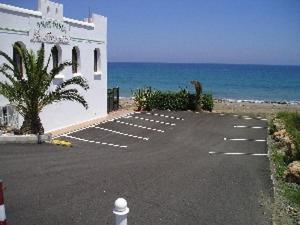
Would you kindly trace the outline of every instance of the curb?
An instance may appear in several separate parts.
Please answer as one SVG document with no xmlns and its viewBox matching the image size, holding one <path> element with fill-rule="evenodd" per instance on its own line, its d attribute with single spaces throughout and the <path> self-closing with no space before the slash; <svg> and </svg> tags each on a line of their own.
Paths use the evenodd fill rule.
<svg viewBox="0 0 300 225">
<path fill-rule="evenodd" d="M 40 143 L 47 142 L 51 140 L 51 136 L 50 134 L 36 135 L 33 134 L 29 135 L 20 135 L 4 136 L 0 136 L 0 145 L 3 144 L 13 144 L 11 143 L 18 144 L 35 144 Z"/>
<path fill-rule="evenodd" d="M 271 173 L 270 177 L 272 182 L 273 196 L 273 200 L 276 201 L 275 199 L 277 198 L 276 183 L 276 178 L 274 177 L 275 171 L 275 167 L 272 160 L 272 146 L 273 142 L 270 134 L 268 134 L 267 141 L 268 155 L 270 166 L 270 173 Z M 272 209 L 272 225 L 277 225 L 274 218 L 275 215 L 274 214 Z"/>
</svg>

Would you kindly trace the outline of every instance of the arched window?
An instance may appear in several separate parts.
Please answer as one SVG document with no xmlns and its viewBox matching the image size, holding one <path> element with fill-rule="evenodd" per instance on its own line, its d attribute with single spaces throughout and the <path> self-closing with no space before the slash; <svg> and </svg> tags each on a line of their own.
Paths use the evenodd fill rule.
<svg viewBox="0 0 300 225">
<path fill-rule="evenodd" d="M 23 46 L 18 42 L 17 41 L 14 45 L 13 50 L 13 60 L 17 65 L 17 67 L 20 73 L 21 77 L 23 77 L 23 63 L 22 58 L 17 49 L 16 48 L 16 47 L 19 48 L 25 47 Z"/>
<path fill-rule="evenodd" d="M 100 51 L 97 47 L 95 50 L 94 48 L 94 72 L 101 72 L 101 58 Z"/>
<path fill-rule="evenodd" d="M 51 50 L 53 64 L 53 68 L 57 68 L 59 63 L 59 52 L 57 46 L 54 46 Z"/>
<path fill-rule="evenodd" d="M 77 47 L 73 47 L 72 52 L 72 70 L 73 74 L 76 74 L 80 72 L 80 55 L 79 48 Z"/>
</svg>

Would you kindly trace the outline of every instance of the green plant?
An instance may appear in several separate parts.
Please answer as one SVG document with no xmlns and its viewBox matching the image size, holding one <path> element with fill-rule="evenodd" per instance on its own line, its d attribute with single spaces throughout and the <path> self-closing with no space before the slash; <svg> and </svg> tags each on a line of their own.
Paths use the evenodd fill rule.
<svg viewBox="0 0 300 225">
<path fill-rule="evenodd" d="M 273 144 L 272 149 L 272 158 L 271 158 L 275 167 L 275 171 L 276 179 L 279 181 L 278 186 L 280 190 L 281 195 L 283 195 L 289 202 L 290 203 L 295 204 L 299 209 L 300 205 L 300 186 L 296 184 L 290 183 L 285 182 L 283 178 L 284 177 L 284 173 L 287 168 L 285 157 L 283 152 L 279 150 L 277 146 Z"/>
<path fill-rule="evenodd" d="M 39 114 L 43 109 L 47 105 L 64 100 L 75 101 L 80 103 L 86 108 L 88 108 L 88 104 L 83 97 L 73 85 L 77 85 L 81 87 L 86 91 L 89 87 L 86 80 L 78 76 L 65 81 L 56 86 L 54 90 L 49 89 L 56 75 L 63 71 L 65 67 L 73 65 L 71 62 L 65 62 L 60 64 L 49 72 L 48 73 L 48 68 L 50 60 L 50 55 L 45 65 L 45 55 L 44 44 L 42 44 L 40 49 L 35 53 L 31 50 L 15 45 L 13 46 L 20 56 L 24 65 L 26 77 L 22 75 L 22 74 L 14 60 L 5 53 L 0 50 L 0 56 L 4 57 L 9 62 L 3 64 L 0 68 L 0 73 L 2 73 L 7 80 L 0 82 L 0 94 L 7 98 L 11 104 L 15 105 L 18 111 L 23 116 L 24 121 L 21 127 L 21 132 L 26 134 L 30 133 L 37 134 L 45 133 L 40 119 Z"/>
<path fill-rule="evenodd" d="M 187 110 L 189 105 L 189 94 L 187 90 L 183 89 L 178 92 L 171 92 L 169 91 L 165 92 L 157 90 L 152 90 L 152 88 L 150 87 L 144 87 L 133 92 L 133 95 L 137 110 L 149 110 L 153 109 L 168 110 L 166 109 L 173 110 Z"/>
<path fill-rule="evenodd" d="M 151 87 L 143 87 L 145 88 L 140 88 L 135 90 L 133 93 L 134 101 L 136 105 L 138 111 L 139 110 L 150 110 L 151 108 L 151 99 L 154 94 L 154 92 Z"/>
<path fill-rule="evenodd" d="M 210 111 L 212 111 L 214 106 L 213 95 L 210 93 L 206 93 L 202 95 L 201 101 L 202 109 L 205 110 L 212 112 Z"/>
<path fill-rule="evenodd" d="M 284 172 L 287 168 L 287 166 L 285 162 L 285 156 L 283 152 L 278 150 L 276 145 L 272 146 L 272 160 L 275 166 L 276 170 L 276 176 L 278 179 L 282 179 Z"/>
<path fill-rule="evenodd" d="M 170 110 L 186 110 L 188 109 L 189 101 L 189 97 L 188 99 L 189 93 L 184 89 L 183 89 L 178 92 L 169 92 L 171 91 L 165 92 L 159 91 L 155 91 L 151 97 L 150 102 L 151 109 L 156 109 L 165 110 L 169 109 Z"/>
<path fill-rule="evenodd" d="M 300 114 L 296 112 L 280 112 L 282 113 L 278 113 L 277 118 L 281 119 L 284 123 L 287 131 L 293 138 L 293 143 L 295 144 L 296 150 L 296 154 L 294 159 L 292 160 L 300 160 Z"/>
<path fill-rule="evenodd" d="M 277 129 L 274 123 L 274 119 L 272 119 L 269 123 L 269 134 L 272 135 L 276 132 L 277 132 Z"/>
<path fill-rule="evenodd" d="M 154 90 L 150 87 L 145 87 L 135 90 L 133 93 L 135 104 L 138 110 L 150 110 L 154 109 L 165 110 L 197 110 L 196 105 L 197 107 L 196 100 L 196 94 L 190 94 L 186 89 L 182 89 L 177 92 L 166 91 Z M 201 103 L 203 111 L 204 110 L 212 111 L 214 105 L 212 93 L 205 93 L 207 94 L 202 94 L 201 99 Z"/>
</svg>

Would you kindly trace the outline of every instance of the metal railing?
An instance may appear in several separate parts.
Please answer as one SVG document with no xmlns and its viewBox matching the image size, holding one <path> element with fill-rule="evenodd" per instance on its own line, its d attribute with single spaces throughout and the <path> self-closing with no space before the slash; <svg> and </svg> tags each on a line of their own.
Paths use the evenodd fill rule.
<svg viewBox="0 0 300 225">
<path fill-rule="evenodd" d="M 11 105 L 7 105 L 5 106 L 0 106 L 0 126 L 9 126 L 14 128 L 18 128 L 19 124 L 19 115 L 17 111 L 15 106 Z"/>
<path fill-rule="evenodd" d="M 119 108 L 119 87 L 115 87 L 117 88 L 107 89 L 107 111 L 108 113 L 112 111 L 118 110 Z"/>
</svg>

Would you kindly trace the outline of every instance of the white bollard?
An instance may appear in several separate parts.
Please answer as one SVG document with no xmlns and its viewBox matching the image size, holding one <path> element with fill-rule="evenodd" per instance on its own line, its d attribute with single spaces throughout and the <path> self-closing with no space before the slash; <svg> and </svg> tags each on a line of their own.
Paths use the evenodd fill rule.
<svg viewBox="0 0 300 225">
<path fill-rule="evenodd" d="M 4 193 L 3 195 L 4 190 L 3 183 L 0 179 L 0 225 L 7 225 L 6 218 L 5 210 L 4 201 Z"/>
<path fill-rule="evenodd" d="M 127 206 L 127 201 L 123 198 L 119 198 L 115 201 L 114 206 L 113 213 L 115 214 L 116 218 L 116 225 L 127 225 L 127 215 L 129 212 L 129 208 Z"/>
</svg>

